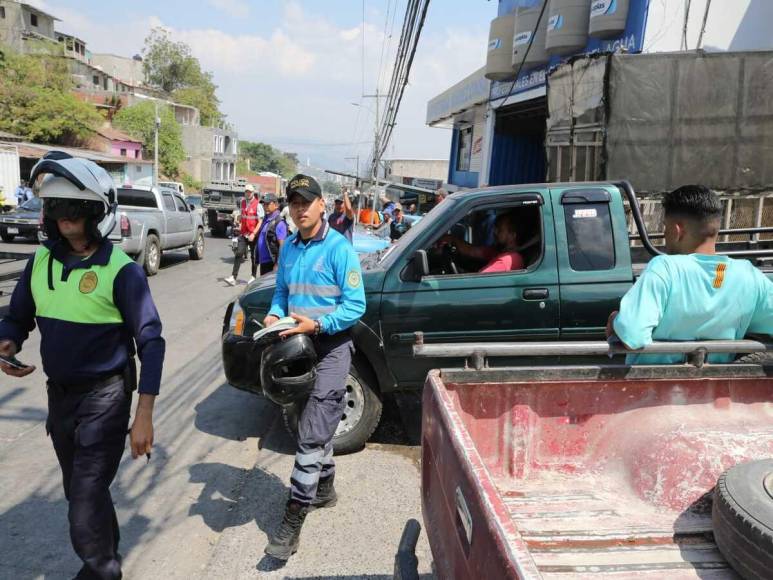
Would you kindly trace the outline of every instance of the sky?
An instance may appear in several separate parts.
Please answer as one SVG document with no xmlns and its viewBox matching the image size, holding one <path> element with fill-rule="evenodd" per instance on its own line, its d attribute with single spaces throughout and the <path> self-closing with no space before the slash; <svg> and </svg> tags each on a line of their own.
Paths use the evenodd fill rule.
<svg viewBox="0 0 773 580">
<path fill-rule="evenodd" d="M 283 150 L 297 152 L 301 160 L 319 167 L 352 171 L 356 161 L 344 159 L 360 154 L 362 167 L 371 150 L 375 121 L 375 99 L 360 95 L 387 90 L 407 0 L 365 0 L 365 71 L 363 83 L 363 0 L 226 0 L 105 2 L 101 0 L 34 0 L 30 2 L 60 19 L 56 30 L 78 36 L 86 42 L 88 50 L 128 56 L 141 53 L 145 37 L 155 25 L 170 29 L 173 39 L 187 42 L 205 70 L 212 71 L 223 111 L 243 139 L 265 141 Z M 484 65 L 489 23 L 496 14 L 497 0 L 432 0 L 386 158 L 449 158 L 450 130 L 425 126 L 427 101 Z"/>
</svg>

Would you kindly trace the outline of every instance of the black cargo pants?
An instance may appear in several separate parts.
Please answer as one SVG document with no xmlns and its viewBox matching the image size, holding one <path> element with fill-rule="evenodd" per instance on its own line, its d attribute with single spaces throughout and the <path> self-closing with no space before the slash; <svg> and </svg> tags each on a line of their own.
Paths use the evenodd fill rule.
<svg viewBox="0 0 773 580">
<path fill-rule="evenodd" d="M 347 332 L 332 336 L 320 335 L 315 341 L 318 358 L 316 381 L 312 392 L 299 419 L 296 457 L 291 477 L 291 499 L 305 505 L 310 504 L 316 496 L 319 479 L 334 475 L 335 467 L 332 440 L 344 411 L 344 398 L 346 387 L 346 378 L 349 372 L 354 348 L 352 340 Z"/>
<path fill-rule="evenodd" d="M 257 235 L 251 243 L 245 236 L 240 235 L 237 242 L 237 247 L 235 251 L 235 256 L 232 274 L 233 278 L 237 278 L 241 264 L 247 259 L 248 251 L 249 251 L 252 278 L 256 276 L 258 265 L 256 259 L 256 255 L 258 239 Z"/>
<path fill-rule="evenodd" d="M 125 378 L 117 376 L 101 387 L 86 393 L 61 388 L 48 382 L 48 401 L 49 411 L 46 427 L 51 438 L 62 471 L 64 492 L 69 505 L 68 510 L 71 542 L 76 553 L 84 564 L 77 578 L 85 579 L 118 579 L 122 577 L 120 559 L 117 551 L 120 536 L 116 514 L 109 488 L 116 474 L 124 449 L 130 415 L 131 389 L 125 388 Z"/>
</svg>

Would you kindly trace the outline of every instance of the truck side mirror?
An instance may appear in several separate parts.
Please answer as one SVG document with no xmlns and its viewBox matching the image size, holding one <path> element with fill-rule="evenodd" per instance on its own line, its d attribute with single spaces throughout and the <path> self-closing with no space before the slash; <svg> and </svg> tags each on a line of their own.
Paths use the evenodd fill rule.
<svg viewBox="0 0 773 580">
<path fill-rule="evenodd" d="M 189 208 L 191 211 L 195 211 L 196 208 L 194 204 L 189 204 Z"/>
<path fill-rule="evenodd" d="M 413 269 L 417 279 L 420 280 L 425 276 L 429 276 L 430 272 L 428 256 L 427 251 L 422 249 L 423 250 L 417 250 L 413 259 Z"/>
</svg>

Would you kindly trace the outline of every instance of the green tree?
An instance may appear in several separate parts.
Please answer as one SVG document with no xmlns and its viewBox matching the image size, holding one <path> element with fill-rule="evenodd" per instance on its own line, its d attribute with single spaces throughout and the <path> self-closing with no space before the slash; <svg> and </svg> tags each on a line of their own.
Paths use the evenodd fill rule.
<svg viewBox="0 0 773 580">
<path fill-rule="evenodd" d="M 200 112 L 202 125 L 214 125 L 221 121 L 223 116 L 219 109 L 219 101 L 216 94 L 217 87 L 213 82 L 211 73 L 202 71 L 199 61 L 192 54 L 190 46 L 183 42 L 173 42 L 168 31 L 162 28 L 153 28 L 146 39 L 143 51 L 143 67 L 148 83 L 170 93 L 177 102 L 197 107 Z"/>
<path fill-rule="evenodd" d="M 341 193 L 342 189 L 341 185 L 334 181 L 330 180 L 325 180 L 322 184 L 322 188 L 323 192 L 335 195 L 339 195 Z"/>
<path fill-rule="evenodd" d="M 167 106 L 159 106 L 159 117 L 161 121 L 159 131 L 159 159 L 160 171 L 168 177 L 177 177 L 179 173 L 179 165 L 186 158 L 182 142 L 182 130 L 175 118 L 173 110 Z M 155 103 L 151 101 L 144 101 L 122 109 L 114 116 L 113 123 L 116 127 L 141 140 L 148 155 L 152 157 L 154 153 L 154 131 Z"/>
<path fill-rule="evenodd" d="M 103 119 L 92 105 L 81 101 L 71 94 L 72 81 L 65 62 L 61 59 L 46 55 L 19 55 L 5 47 L 0 47 L 0 129 L 19 135 L 28 140 L 56 144 L 78 145 L 87 139 Z"/>
<path fill-rule="evenodd" d="M 264 171 L 276 173 L 287 178 L 291 177 L 295 174 L 297 165 L 297 157 L 292 153 L 284 153 L 265 143 L 245 141 L 240 141 L 239 147 L 240 153 L 240 157 L 244 160 L 249 159 L 250 163 L 250 170 L 254 172 L 259 172 Z"/>
</svg>

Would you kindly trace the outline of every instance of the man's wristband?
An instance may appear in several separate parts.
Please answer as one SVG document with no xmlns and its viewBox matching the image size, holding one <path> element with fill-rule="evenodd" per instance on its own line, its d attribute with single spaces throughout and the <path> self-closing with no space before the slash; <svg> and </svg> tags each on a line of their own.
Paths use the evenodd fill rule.
<svg viewBox="0 0 773 580">
<path fill-rule="evenodd" d="M 318 336 L 321 332 L 321 326 L 319 320 L 315 320 L 314 323 L 314 336 Z"/>
</svg>

